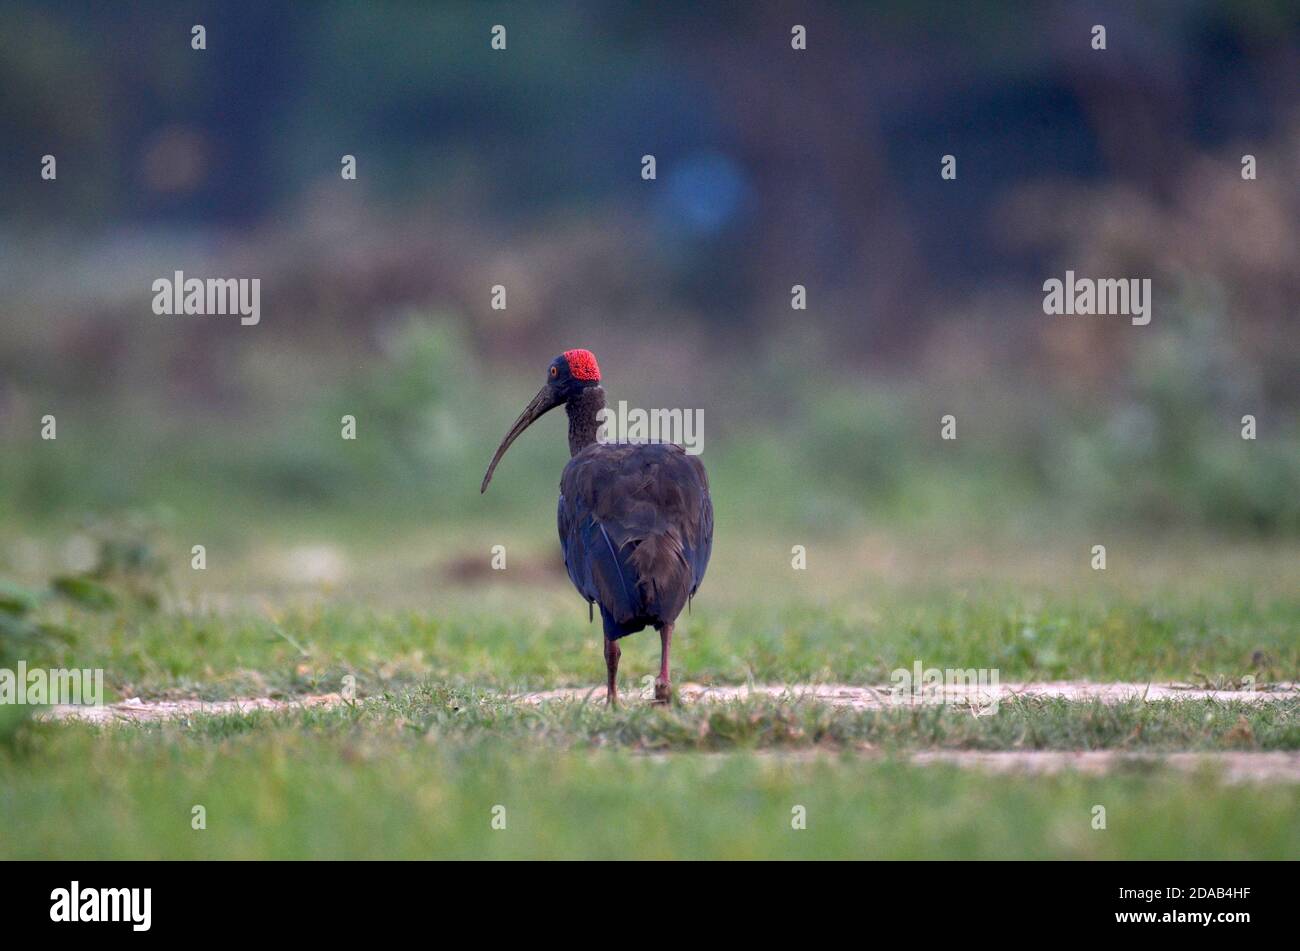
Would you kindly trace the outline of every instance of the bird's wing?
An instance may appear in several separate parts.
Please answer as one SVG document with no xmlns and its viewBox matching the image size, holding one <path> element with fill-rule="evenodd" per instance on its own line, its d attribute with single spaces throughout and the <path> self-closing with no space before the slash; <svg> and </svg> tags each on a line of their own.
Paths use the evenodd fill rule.
<svg viewBox="0 0 1300 951">
<path fill-rule="evenodd" d="M 566 570 L 573 584 L 586 600 L 596 602 L 618 622 L 627 622 L 641 613 L 636 581 L 627 562 L 627 552 L 620 550 L 602 524 L 593 514 L 590 498 L 583 492 L 561 492 L 558 514 L 558 526 Z"/>
<path fill-rule="evenodd" d="M 584 597 L 594 598 L 620 623 L 639 616 L 674 619 L 701 582 L 711 549 L 712 513 L 703 465 L 676 445 L 652 444 L 588 447 L 570 460 L 561 481 L 560 532 L 570 577 Z"/>
<path fill-rule="evenodd" d="M 698 466 L 703 489 L 698 511 L 698 526 L 693 545 L 688 549 L 687 558 L 692 567 L 693 584 L 690 594 L 694 595 L 702 582 L 711 556 L 714 522 L 713 509 L 703 468 L 696 457 L 690 457 Z"/>
</svg>

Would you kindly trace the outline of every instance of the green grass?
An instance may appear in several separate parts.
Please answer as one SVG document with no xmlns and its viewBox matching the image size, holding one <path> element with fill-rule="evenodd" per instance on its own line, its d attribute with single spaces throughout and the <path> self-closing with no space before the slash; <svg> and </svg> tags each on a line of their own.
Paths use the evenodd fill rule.
<svg viewBox="0 0 1300 951">
<path fill-rule="evenodd" d="M 1294 788 L 1283 785 L 1219 786 L 1210 775 L 1188 777 L 1153 765 L 1108 776 L 996 776 L 849 753 L 809 759 L 771 758 L 752 754 L 644 756 L 622 748 L 556 751 L 488 737 L 444 743 L 445 734 L 393 721 L 305 725 L 294 718 L 261 718 L 238 728 L 169 726 L 144 730 L 46 726 L 12 740 L 0 755 L 0 802 L 6 819 L 0 854 L 5 858 L 65 857 L 188 858 L 486 857 L 933 858 L 1293 858 L 1300 846 Z M 1091 829 L 1093 806 L 1107 808 L 1107 830 Z M 807 829 L 791 829 L 792 808 L 806 808 Z M 206 809 L 206 830 L 190 828 L 195 804 Z M 494 806 L 505 806 L 506 829 L 491 829 Z"/>
<path fill-rule="evenodd" d="M 1293 785 L 1221 785 L 1212 767 L 1199 776 L 1163 769 L 1157 754 L 1175 751 L 1300 750 L 1300 701 L 1256 705 L 1192 700 L 1114 705 L 1018 699 L 979 719 L 953 706 L 856 711 L 817 703 L 784 704 L 765 699 L 660 710 L 633 700 L 613 712 L 600 703 L 562 702 L 532 708 L 482 691 L 428 685 L 342 707 L 214 716 L 105 727 L 24 720 L 0 723 L 0 806 L 7 817 L 0 858 L 560 857 L 1187 858 L 1293 857 L 1300 848 L 1300 809 Z M 1152 755 L 1106 775 L 993 775 L 942 766 L 911 766 L 901 757 L 918 750 L 1118 750 Z M 790 829 L 791 808 L 806 806 L 808 829 Z M 1092 830 L 1091 809 L 1104 804 L 1109 828 Z M 506 806 L 507 829 L 491 829 L 492 807 Z M 206 809 L 207 830 L 189 826 L 195 804 Z"/>
<path fill-rule="evenodd" d="M 88 610 L 54 594 L 42 597 L 0 643 L 6 665 L 102 667 L 113 696 L 227 698 L 337 691 L 352 674 L 360 696 L 353 706 L 97 728 L 26 720 L 27 709 L 0 710 L 0 857 L 887 857 L 1284 858 L 1300 852 L 1300 799 L 1286 781 L 1237 786 L 1159 766 L 1160 755 L 1177 751 L 1300 751 L 1300 703 L 1130 702 L 1114 705 L 1018 699 L 979 719 L 957 706 L 858 710 L 766 699 L 654 710 L 635 696 L 657 663 L 658 641 L 652 631 L 623 640 L 624 708 L 610 712 L 599 700 L 528 706 L 502 699 L 509 691 L 602 684 L 601 633 L 547 561 L 548 545 L 512 545 L 512 575 L 457 578 L 447 570 L 472 541 L 450 536 L 434 556 L 414 554 L 410 538 L 350 554 L 351 579 L 331 589 L 276 580 L 277 549 L 214 559 L 211 574 L 170 572 L 158 610 L 133 605 L 126 595 L 108 610 Z M 679 629 L 673 657 L 676 682 L 886 683 L 897 666 L 996 668 L 1002 681 L 1071 678 L 1229 683 L 1300 680 L 1300 604 L 1293 559 L 1270 548 L 1144 549 L 1111 543 L 1120 570 L 1093 574 L 1076 552 L 927 550 L 918 543 L 887 539 L 856 547 L 828 540 L 811 545 L 809 572 L 791 572 L 784 542 L 753 540 L 721 546 L 705 591 Z M 1115 750 L 1151 756 L 1105 775 L 999 775 L 907 762 L 908 753 L 933 750 Z M 789 827 L 794 805 L 807 807 L 807 830 Z M 207 830 L 189 826 L 196 803 L 207 809 Z M 1092 830 L 1092 809 L 1106 806 L 1108 829 Z M 496 804 L 507 808 L 506 830 L 489 825 Z"/>
<path fill-rule="evenodd" d="M 1213 750 L 1300 750 L 1300 702 L 1292 700 L 1258 704 L 1206 701 L 1127 702 L 1115 704 L 1024 699 L 1003 703 L 995 715 L 973 716 L 964 707 L 939 705 L 860 710 L 807 701 L 791 703 L 763 697 L 722 704 L 697 704 L 660 710 L 635 697 L 614 712 L 606 709 L 603 700 L 550 703 L 538 707 L 502 701 L 470 692 L 423 687 L 396 698 L 372 701 L 364 708 L 368 717 L 398 717 L 405 727 L 442 742 L 471 741 L 482 735 L 562 748 L 619 747 L 642 751 L 716 751 L 824 748 L 900 752 L 921 749 L 1121 750 L 1134 751 Z"/>
<path fill-rule="evenodd" d="M 1029 595 L 997 585 L 971 590 L 847 598 L 830 605 L 810 601 L 697 609 L 681 622 L 672 660 L 677 679 L 719 683 L 888 682 L 891 671 L 919 660 L 929 667 L 997 668 L 1003 680 L 1079 678 L 1114 680 L 1172 679 L 1224 683 L 1252 675 L 1260 682 L 1295 678 L 1300 666 L 1300 641 L 1295 637 L 1300 605 L 1294 596 L 1220 592 L 1161 602 L 1103 595 Z M 435 596 L 435 608 L 423 611 L 370 608 L 342 603 L 290 609 L 274 617 L 248 610 L 190 615 L 130 611 L 96 614 L 52 605 L 43 613 L 54 633 L 24 645 L 28 665 L 102 667 L 115 695 L 227 697 L 337 690 L 344 675 L 353 674 L 363 696 L 430 680 L 513 689 L 603 683 L 600 627 L 588 625 L 584 606 L 576 598 L 546 589 L 529 593 L 523 606 L 497 592 Z M 653 631 L 625 639 L 622 672 L 626 688 L 657 667 L 658 641 Z"/>
<path fill-rule="evenodd" d="M 658 708 L 639 696 L 625 696 L 619 708 L 607 708 L 600 689 L 591 698 L 534 704 L 519 702 L 498 693 L 432 684 L 349 704 L 270 711 L 189 715 L 176 723 L 155 721 L 117 724 L 105 729 L 165 735 L 177 742 L 220 739 L 263 731 L 299 730 L 341 740 L 370 733 L 410 735 L 431 743 L 468 745 L 485 740 L 561 750 L 620 748 L 642 753 L 824 750 L 900 753 L 921 750 L 1109 750 L 1157 753 L 1179 751 L 1300 751 L 1300 700 L 1284 699 L 1256 703 L 1193 699 L 1108 703 L 1023 697 L 1002 702 L 997 712 L 976 716 L 958 704 L 855 709 L 812 700 L 791 701 L 765 697 Z M 36 743 L 68 726 L 30 723 L 30 708 L 8 708 L 0 719 L 0 736 Z"/>
</svg>

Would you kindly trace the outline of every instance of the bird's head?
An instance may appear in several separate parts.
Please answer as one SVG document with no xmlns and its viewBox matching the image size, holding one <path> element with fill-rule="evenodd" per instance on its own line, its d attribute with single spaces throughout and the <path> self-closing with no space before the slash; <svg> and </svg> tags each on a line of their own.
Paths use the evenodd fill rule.
<svg viewBox="0 0 1300 951">
<path fill-rule="evenodd" d="M 485 492 L 498 463 L 514 440 L 529 426 L 544 414 L 576 397 L 588 388 L 600 384 L 600 371 L 594 354 L 584 349 L 571 349 L 554 358 L 548 368 L 546 382 L 514 423 L 497 449 L 485 474 L 480 491 Z"/>
</svg>

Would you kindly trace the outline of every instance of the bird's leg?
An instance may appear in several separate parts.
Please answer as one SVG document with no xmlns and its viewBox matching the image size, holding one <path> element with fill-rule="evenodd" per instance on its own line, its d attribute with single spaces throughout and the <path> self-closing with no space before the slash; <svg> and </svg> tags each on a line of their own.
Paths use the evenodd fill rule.
<svg viewBox="0 0 1300 951">
<path fill-rule="evenodd" d="M 661 644 L 661 662 L 659 675 L 655 682 L 654 698 L 656 703 L 665 704 L 671 702 L 672 696 L 669 668 L 669 658 L 672 635 L 674 624 L 666 623 L 660 628 Z"/>
<path fill-rule="evenodd" d="M 616 682 L 618 665 L 621 655 L 621 650 L 615 639 L 606 638 L 604 652 L 607 665 L 607 704 L 612 707 L 616 707 L 618 699 Z"/>
</svg>

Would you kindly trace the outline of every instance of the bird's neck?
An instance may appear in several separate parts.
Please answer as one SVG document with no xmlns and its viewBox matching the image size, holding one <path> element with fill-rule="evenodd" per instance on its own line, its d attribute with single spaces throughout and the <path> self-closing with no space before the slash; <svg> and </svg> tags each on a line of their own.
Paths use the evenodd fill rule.
<svg viewBox="0 0 1300 951">
<path fill-rule="evenodd" d="M 596 436 L 599 424 L 598 414 L 605 406 L 605 394 L 603 388 L 598 385 L 585 388 L 580 394 L 566 402 L 566 410 L 569 420 L 569 447 L 572 456 L 596 442 Z"/>
</svg>

